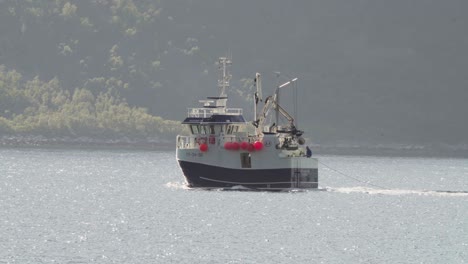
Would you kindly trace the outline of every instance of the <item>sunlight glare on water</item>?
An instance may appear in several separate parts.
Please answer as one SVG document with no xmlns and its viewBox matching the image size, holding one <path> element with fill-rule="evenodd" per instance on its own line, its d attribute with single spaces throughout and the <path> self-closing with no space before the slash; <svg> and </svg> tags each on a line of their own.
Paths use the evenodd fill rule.
<svg viewBox="0 0 468 264">
<path fill-rule="evenodd" d="M 319 157 L 322 163 L 330 167 L 320 166 L 320 191 L 281 192 L 217 191 L 193 190 L 187 188 L 172 152 L 156 151 L 110 151 L 43 149 L 0 149 L 0 263 L 463 263 L 468 261 L 468 245 L 466 241 L 468 212 L 468 175 L 467 160 L 455 159 L 346 156 L 329 156 Z M 362 182 L 368 182 L 385 188 L 366 185 Z M 359 183 L 348 176 L 359 179 Z"/>
</svg>

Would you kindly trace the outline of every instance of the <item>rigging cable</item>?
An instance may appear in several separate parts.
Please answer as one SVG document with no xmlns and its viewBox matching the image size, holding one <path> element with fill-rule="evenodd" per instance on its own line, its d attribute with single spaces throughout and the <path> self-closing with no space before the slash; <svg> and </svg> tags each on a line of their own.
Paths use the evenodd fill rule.
<svg viewBox="0 0 468 264">
<path fill-rule="evenodd" d="M 363 183 L 377 188 L 384 189 L 389 189 L 378 185 L 370 183 L 371 182 L 361 180 L 355 177 L 353 177 L 335 169 L 327 165 L 320 161 L 317 162 L 324 166 L 335 172 L 344 176 L 351 179 L 355 180 L 355 181 Z"/>
<path fill-rule="evenodd" d="M 346 177 L 354 180 L 358 182 L 362 183 L 378 188 L 382 190 L 397 190 L 395 189 L 387 188 L 368 182 L 369 181 L 364 181 L 355 177 L 353 177 L 333 168 L 327 165 L 322 162 L 318 161 L 318 163 L 339 174 Z M 419 192 L 426 193 L 443 193 L 448 194 L 463 195 L 463 196 L 468 194 L 468 191 L 462 190 L 454 190 L 456 191 L 450 190 L 418 190 Z"/>
<path fill-rule="evenodd" d="M 294 114 L 295 124 L 293 124 L 297 127 L 299 127 L 298 124 L 298 118 L 299 120 L 298 113 L 298 90 L 297 79 L 294 83 L 293 81 L 293 94 L 294 100 L 293 98 Z"/>
</svg>

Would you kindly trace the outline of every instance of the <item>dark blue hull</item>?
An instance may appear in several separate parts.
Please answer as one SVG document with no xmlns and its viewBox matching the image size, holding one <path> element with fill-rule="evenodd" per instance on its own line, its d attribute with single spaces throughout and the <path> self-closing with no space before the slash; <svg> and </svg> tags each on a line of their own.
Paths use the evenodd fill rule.
<svg viewBox="0 0 468 264">
<path fill-rule="evenodd" d="M 197 163 L 183 161 L 179 160 L 179 164 L 183 172 L 189 186 L 193 188 L 230 188 L 236 186 L 241 186 L 253 189 L 269 189 L 274 190 L 304 188 L 318 188 L 318 169 L 294 169 L 290 168 L 268 169 L 233 169 Z"/>
</svg>

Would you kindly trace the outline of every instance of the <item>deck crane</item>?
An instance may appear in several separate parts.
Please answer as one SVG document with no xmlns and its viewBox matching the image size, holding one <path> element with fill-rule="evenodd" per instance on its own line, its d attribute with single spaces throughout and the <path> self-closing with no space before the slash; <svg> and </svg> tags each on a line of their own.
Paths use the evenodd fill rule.
<svg viewBox="0 0 468 264">
<path fill-rule="evenodd" d="M 295 121 L 293 117 L 282 107 L 278 104 L 279 94 L 279 89 L 284 87 L 297 80 L 296 78 L 277 87 L 275 94 L 267 97 L 264 101 L 264 105 L 261 112 L 257 114 L 257 107 L 258 101 L 262 101 L 260 96 L 260 100 L 255 100 L 255 114 L 256 120 L 251 123 L 255 126 L 256 135 L 260 137 L 265 133 L 279 133 L 284 134 L 282 142 L 289 143 L 286 145 L 295 145 L 296 142 L 302 145 L 305 141 L 302 137 L 303 131 L 297 129 L 295 125 Z M 265 128 L 265 121 L 271 109 L 273 109 L 276 113 L 276 120 L 279 120 L 277 116 L 281 115 L 287 120 L 288 124 L 285 126 L 280 126 L 276 122 L 267 128 Z M 261 87 L 260 76 L 258 73 L 256 77 L 257 88 L 256 99 L 258 94 L 261 94 Z"/>
</svg>

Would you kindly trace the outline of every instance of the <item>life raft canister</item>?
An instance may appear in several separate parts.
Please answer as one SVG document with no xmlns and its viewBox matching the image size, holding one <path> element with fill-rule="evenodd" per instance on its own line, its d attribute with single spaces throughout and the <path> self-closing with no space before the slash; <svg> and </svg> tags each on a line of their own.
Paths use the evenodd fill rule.
<svg viewBox="0 0 468 264">
<path fill-rule="evenodd" d="M 198 137 L 196 140 L 196 141 L 199 145 L 206 144 L 207 140 L 207 138 L 205 137 Z"/>
<path fill-rule="evenodd" d="M 209 139 L 209 144 L 215 144 L 216 142 L 216 140 L 214 136 L 210 136 Z"/>
</svg>

